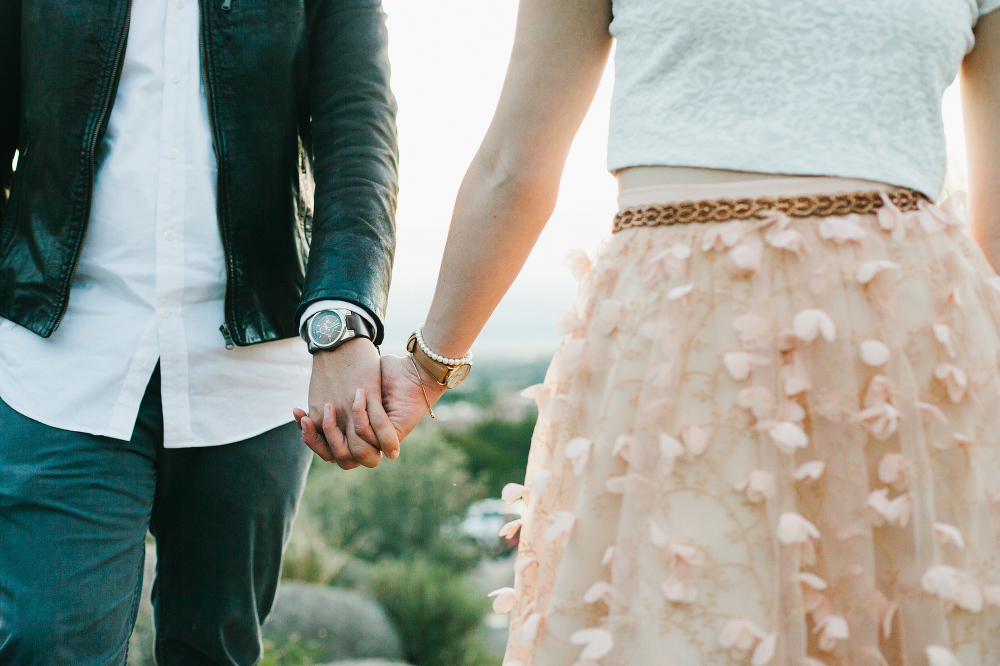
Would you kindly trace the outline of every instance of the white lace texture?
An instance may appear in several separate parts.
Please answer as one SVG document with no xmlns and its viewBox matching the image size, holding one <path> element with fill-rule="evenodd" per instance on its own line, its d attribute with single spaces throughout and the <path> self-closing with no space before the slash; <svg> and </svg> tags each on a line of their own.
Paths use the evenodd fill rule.
<svg viewBox="0 0 1000 666">
<path fill-rule="evenodd" d="M 1000 0 L 897 0 L 844 0 L 833 3 L 791 0 L 614 0 L 611 30 L 617 40 L 608 160 L 611 171 L 638 165 L 676 165 L 799 175 L 824 175 L 867 179 L 917 189 L 936 199 L 943 183 L 946 159 L 941 103 L 944 90 L 954 80 L 963 57 L 974 43 L 972 30 L 979 16 L 1000 7 Z"/>
</svg>

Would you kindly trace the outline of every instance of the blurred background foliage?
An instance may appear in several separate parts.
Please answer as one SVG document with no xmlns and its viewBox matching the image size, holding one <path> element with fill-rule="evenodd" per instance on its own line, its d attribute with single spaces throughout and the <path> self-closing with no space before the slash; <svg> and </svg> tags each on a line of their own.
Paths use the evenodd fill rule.
<svg viewBox="0 0 1000 666">
<path fill-rule="evenodd" d="M 404 647 L 405 658 L 412 664 L 471 666 L 499 662 L 489 654 L 488 648 L 474 632 L 480 626 L 489 606 L 486 597 L 470 587 L 464 578 L 447 565 L 430 561 L 421 555 L 410 561 L 383 561 L 376 567 L 366 586 L 374 598 L 381 603 L 398 628 Z"/>
<path fill-rule="evenodd" d="M 465 431 L 447 431 L 443 433 L 446 442 L 466 455 L 469 472 L 484 486 L 486 497 L 500 497 L 503 486 L 512 481 L 522 482 L 526 466 L 536 417 L 533 412 L 518 420 L 510 421 L 494 418 L 478 423 Z"/>
<path fill-rule="evenodd" d="M 420 554 L 435 553 L 454 563 L 456 569 L 464 569 L 474 564 L 474 553 L 465 553 L 461 543 L 443 534 L 442 527 L 452 518 L 461 515 L 472 502 L 485 496 L 485 486 L 471 479 L 466 456 L 435 433 L 420 430 L 403 443 L 400 457 L 395 461 L 384 461 L 374 470 L 358 473 L 345 472 L 335 465 L 315 463 L 311 470 L 301 512 L 307 515 L 329 548 L 348 556 L 373 561 L 383 558 L 410 559 Z"/>
<path fill-rule="evenodd" d="M 276 607 L 264 628 L 265 650 L 262 666 L 501 666 L 508 618 L 492 614 L 486 593 L 513 583 L 513 551 L 488 528 L 486 540 L 469 532 L 470 506 L 494 506 L 505 483 L 522 481 L 536 415 L 533 402 L 518 397 L 522 389 L 543 380 L 547 360 L 524 362 L 476 362 L 475 373 L 457 390 L 449 391 L 436 409 L 438 420 L 426 419 L 405 442 L 398 460 L 384 460 L 377 469 L 345 471 L 315 458 L 287 550 Z M 152 629 L 148 601 L 143 602 L 129 660 L 130 666 L 151 666 Z M 154 564 L 147 561 L 147 579 Z"/>
</svg>

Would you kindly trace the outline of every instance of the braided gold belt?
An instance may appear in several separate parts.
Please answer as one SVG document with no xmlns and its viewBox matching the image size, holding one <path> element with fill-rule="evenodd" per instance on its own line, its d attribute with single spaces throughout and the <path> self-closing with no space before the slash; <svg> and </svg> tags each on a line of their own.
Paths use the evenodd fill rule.
<svg viewBox="0 0 1000 666">
<path fill-rule="evenodd" d="M 614 218 L 613 233 L 633 228 L 693 223 L 720 223 L 735 220 L 760 219 L 765 211 L 776 210 L 795 218 L 840 216 L 852 214 L 872 214 L 885 205 L 880 191 L 870 191 L 838 194 L 826 194 L 771 198 L 766 197 L 756 198 L 705 200 L 632 207 L 620 211 Z M 917 190 L 901 189 L 885 193 L 888 199 L 903 212 L 917 210 L 919 202 L 928 198 Z"/>
</svg>

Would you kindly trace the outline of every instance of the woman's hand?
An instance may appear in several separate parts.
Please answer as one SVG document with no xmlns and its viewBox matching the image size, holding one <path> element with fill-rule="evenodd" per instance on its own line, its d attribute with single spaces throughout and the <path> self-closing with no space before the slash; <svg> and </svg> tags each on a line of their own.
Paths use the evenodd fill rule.
<svg viewBox="0 0 1000 666">
<path fill-rule="evenodd" d="M 388 457 L 395 459 L 399 453 L 399 443 L 414 430 L 428 411 L 428 403 L 434 405 L 446 390 L 408 357 L 388 355 L 381 357 L 381 402 L 369 402 L 367 391 L 358 388 L 349 411 L 352 422 L 352 435 L 364 442 L 384 441 L 393 440 L 394 446 Z M 365 463 L 333 456 L 332 449 L 347 449 L 347 438 L 340 431 L 336 412 L 331 405 L 326 405 L 323 417 L 317 421 L 300 409 L 292 410 L 306 443 L 325 460 L 338 463 L 343 469 L 351 469 Z M 373 418 L 379 420 L 387 417 L 390 426 L 395 430 L 395 439 L 386 433 L 382 423 L 377 435 L 372 424 Z M 331 433 L 321 444 L 313 445 L 312 440 L 320 441 L 325 432 Z M 326 440 L 333 439 L 329 443 L 331 451 L 326 450 Z M 377 462 L 365 466 L 375 467 Z"/>
<path fill-rule="evenodd" d="M 432 406 L 443 394 L 446 388 L 439 384 L 408 356 L 404 357 L 386 355 L 381 358 L 381 370 L 382 406 L 394 427 L 400 441 L 410 434 L 428 412 L 428 400 Z"/>
<path fill-rule="evenodd" d="M 374 467 L 381 461 L 383 453 L 391 459 L 398 455 L 399 443 L 396 433 L 379 401 L 381 364 L 377 348 L 366 338 L 355 338 L 334 350 L 317 352 L 313 357 L 313 369 L 309 392 L 309 410 L 294 409 L 293 414 L 302 433 L 304 442 L 324 460 L 335 463 L 344 469 L 352 469 L 359 466 Z M 374 400 L 368 401 L 367 395 L 374 395 Z"/>
</svg>

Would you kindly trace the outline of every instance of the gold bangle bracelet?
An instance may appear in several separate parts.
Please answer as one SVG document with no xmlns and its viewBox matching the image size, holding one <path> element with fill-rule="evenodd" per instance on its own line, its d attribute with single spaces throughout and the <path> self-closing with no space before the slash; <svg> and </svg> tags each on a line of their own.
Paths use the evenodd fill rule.
<svg viewBox="0 0 1000 666">
<path fill-rule="evenodd" d="M 431 407 L 431 405 L 421 378 L 419 370 L 412 354 L 409 354 L 408 357 L 410 360 L 416 374 L 416 378 L 426 402 L 428 411 L 432 419 L 437 419 Z"/>
</svg>

